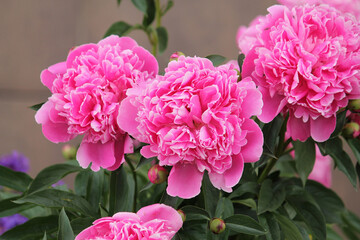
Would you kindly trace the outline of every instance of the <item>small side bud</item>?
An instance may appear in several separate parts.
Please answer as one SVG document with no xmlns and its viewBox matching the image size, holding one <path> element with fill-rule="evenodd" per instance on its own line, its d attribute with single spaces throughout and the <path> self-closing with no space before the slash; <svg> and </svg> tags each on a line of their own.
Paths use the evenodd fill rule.
<svg viewBox="0 0 360 240">
<path fill-rule="evenodd" d="M 166 181 L 168 175 L 168 171 L 163 167 L 158 164 L 156 164 L 150 168 L 148 172 L 148 177 L 150 181 L 154 184 L 158 184 L 162 183 Z"/>
<path fill-rule="evenodd" d="M 62 153 L 63 157 L 67 160 L 75 159 L 76 157 L 77 149 L 74 147 L 68 144 L 67 144 L 62 147 Z"/>
<path fill-rule="evenodd" d="M 183 222 L 185 222 L 186 218 L 186 216 L 184 212 L 185 211 L 183 211 L 179 209 L 179 210 L 176 211 L 180 214 L 180 215 L 182 219 Z"/>
<path fill-rule="evenodd" d="M 353 112 L 360 112 L 360 99 L 353 99 L 355 100 L 350 100 L 348 106 L 349 110 Z"/>
<path fill-rule="evenodd" d="M 170 61 L 177 60 L 179 60 L 177 59 L 181 56 L 184 56 L 185 54 L 183 52 L 177 51 L 178 52 L 174 52 L 170 57 Z"/>
<path fill-rule="evenodd" d="M 359 136 L 360 132 L 360 127 L 358 123 L 354 122 L 346 123 L 342 131 L 344 137 L 349 138 L 354 138 L 358 136 Z"/>
<path fill-rule="evenodd" d="M 224 220 L 223 220 L 219 218 L 215 218 L 211 219 L 209 226 L 211 231 L 215 234 L 219 234 L 223 232 L 225 230 L 226 226 Z"/>
</svg>

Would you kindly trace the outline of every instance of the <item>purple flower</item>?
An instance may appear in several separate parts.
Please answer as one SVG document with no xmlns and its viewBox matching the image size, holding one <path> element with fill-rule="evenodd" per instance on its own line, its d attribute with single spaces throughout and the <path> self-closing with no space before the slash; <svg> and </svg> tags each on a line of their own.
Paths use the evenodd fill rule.
<svg viewBox="0 0 360 240">
<path fill-rule="evenodd" d="M 11 169 L 15 171 L 27 172 L 29 169 L 29 160 L 27 157 L 20 153 L 14 150 L 11 154 L 1 156 L 0 159 L 0 165 L 4 166 Z"/>
<path fill-rule="evenodd" d="M 0 218 L 0 235 L 1 235 L 5 232 L 18 225 L 25 223 L 27 220 L 27 218 L 19 214 L 16 214 L 14 215 Z"/>
</svg>

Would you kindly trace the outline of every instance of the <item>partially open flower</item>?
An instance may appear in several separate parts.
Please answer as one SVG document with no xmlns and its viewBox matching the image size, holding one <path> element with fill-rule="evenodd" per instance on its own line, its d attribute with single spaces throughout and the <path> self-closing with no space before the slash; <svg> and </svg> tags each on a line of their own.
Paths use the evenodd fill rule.
<svg viewBox="0 0 360 240">
<path fill-rule="evenodd" d="M 72 146 L 68 144 L 67 144 L 62 147 L 62 153 L 63 157 L 67 160 L 76 159 L 76 155 L 77 151 L 76 147 Z"/>
<path fill-rule="evenodd" d="M 160 164 L 155 164 L 149 169 L 148 173 L 148 177 L 150 181 L 154 184 L 159 184 L 165 182 L 169 173 L 164 167 L 159 165 Z"/>
<path fill-rule="evenodd" d="M 348 106 L 349 110 L 353 112 L 360 112 L 360 99 L 353 99 L 355 100 L 350 100 Z"/>
<path fill-rule="evenodd" d="M 219 218 L 215 218 L 211 219 L 211 220 L 209 224 L 210 230 L 215 234 L 219 234 L 223 232 L 224 231 L 225 231 L 226 226 L 224 220 L 223 220 Z"/>
<path fill-rule="evenodd" d="M 355 137 L 359 136 L 360 131 L 360 127 L 358 123 L 354 122 L 350 122 L 346 124 L 345 125 L 342 132 L 345 137 L 348 138 L 357 138 Z"/>
</svg>

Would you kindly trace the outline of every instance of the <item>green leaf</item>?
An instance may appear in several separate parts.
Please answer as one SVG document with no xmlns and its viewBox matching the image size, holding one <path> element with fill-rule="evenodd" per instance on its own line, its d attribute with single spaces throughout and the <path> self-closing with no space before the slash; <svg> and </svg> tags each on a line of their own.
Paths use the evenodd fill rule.
<svg viewBox="0 0 360 240">
<path fill-rule="evenodd" d="M 141 156 L 139 161 L 136 167 L 135 166 L 135 171 L 137 171 L 143 166 L 150 163 L 156 159 L 157 158 L 145 158 L 142 156 Z"/>
<path fill-rule="evenodd" d="M 204 194 L 205 209 L 210 215 L 212 217 L 214 216 L 220 196 L 220 191 L 213 186 L 211 182 L 207 173 L 205 173 L 203 177 L 202 188 L 203 196 Z"/>
<path fill-rule="evenodd" d="M 84 217 L 80 218 L 77 218 L 71 221 L 71 226 L 75 235 L 79 234 L 82 231 L 92 225 L 92 224 L 96 219 L 97 218 L 89 217 L 82 218 Z"/>
<path fill-rule="evenodd" d="M 347 111 L 345 110 L 343 111 L 338 113 L 336 117 L 336 126 L 334 131 L 331 135 L 330 138 L 332 138 L 336 137 L 341 133 L 346 121 L 346 113 Z"/>
<path fill-rule="evenodd" d="M 33 207 L 35 206 L 31 204 L 17 204 L 13 202 L 14 200 L 19 199 L 16 197 L 12 197 L 14 198 L 11 198 L 0 201 L 0 218 L 16 214 Z"/>
<path fill-rule="evenodd" d="M 27 189 L 32 180 L 32 178 L 28 175 L 26 173 L 14 171 L 11 169 L 0 165 L 0 186 L 4 186 L 18 191 L 23 192 Z"/>
<path fill-rule="evenodd" d="M 76 175 L 74 185 L 75 192 L 76 194 L 85 198 L 87 194 L 87 187 L 91 173 L 91 170 L 87 169 L 87 170 L 80 172 Z"/>
<path fill-rule="evenodd" d="M 92 206 L 99 206 L 101 198 L 103 194 L 104 178 L 104 171 L 105 170 L 101 169 L 97 172 L 95 172 L 91 171 L 90 174 L 88 182 L 87 189 L 86 199 L 90 204 Z"/>
<path fill-rule="evenodd" d="M 340 223 L 341 221 L 341 214 L 345 211 L 345 207 L 344 204 L 340 198 L 335 192 L 319 183 L 315 181 L 308 181 L 305 188 L 305 190 L 309 193 L 310 193 L 313 198 L 316 202 L 317 204 L 320 208 L 324 216 L 327 223 Z"/>
<path fill-rule="evenodd" d="M 145 14 L 146 14 L 147 6 L 147 0 L 131 0 L 134 6 L 139 9 L 139 10 Z"/>
<path fill-rule="evenodd" d="M 315 239 L 322 240 L 326 240 L 326 226 L 324 217 L 322 213 L 316 206 L 309 202 L 304 200 L 301 195 L 297 196 L 293 196 L 287 198 L 288 201 L 295 210 L 297 214 L 305 223 L 310 230 L 311 230 L 312 234 L 315 238 Z"/>
<path fill-rule="evenodd" d="M 47 235 L 46 230 L 42 239 L 43 240 L 47 240 Z"/>
<path fill-rule="evenodd" d="M 293 141 L 293 143 L 295 150 L 295 156 L 296 168 L 304 187 L 306 182 L 306 181 L 312 170 L 315 162 L 315 146 L 314 142 L 310 137 L 307 141 L 303 142 L 297 141 Z"/>
<path fill-rule="evenodd" d="M 128 211 L 132 211 L 133 202 L 132 202 L 134 190 L 134 182 L 131 177 L 132 176 L 127 177 L 127 175 L 123 165 L 120 168 L 112 172 L 111 173 L 110 193 L 109 206 L 109 213 L 111 216 L 118 212 Z"/>
<path fill-rule="evenodd" d="M 41 108 L 44 103 L 45 105 L 45 102 L 41 102 L 43 103 L 36 104 L 29 107 L 31 109 L 37 111 Z"/>
<path fill-rule="evenodd" d="M 273 211 L 280 207 L 284 201 L 286 196 L 285 190 L 280 186 L 278 186 L 275 188 L 272 187 L 272 183 L 271 179 L 266 179 L 262 184 L 260 189 L 259 196 L 258 207 L 258 211 L 257 209 L 258 214 L 261 214 L 267 211 Z"/>
<path fill-rule="evenodd" d="M 32 182 L 29 187 L 29 189 L 26 194 L 30 194 L 34 192 L 42 190 L 49 187 L 50 186 L 55 183 L 56 183 L 67 175 L 74 172 L 83 171 L 83 168 L 76 166 L 68 164 L 56 164 L 48 167 L 40 171 L 40 173 L 36 176 Z"/>
<path fill-rule="evenodd" d="M 172 0 L 168 0 L 166 7 L 162 10 L 162 16 L 164 16 L 167 12 L 168 11 L 173 7 L 174 3 L 174 1 Z"/>
<path fill-rule="evenodd" d="M 347 142 L 350 147 L 352 150 L 356 159 L 357 159 L 357 160 L 360 165 L 360 140 L 356 138 L 351 138 L 353 139 L 347 139 Z"/>
<path fill-rule="evenodd" d="M 242 66 L 245 58 L 245 55 L 244 54 L 240 54 L 239 56 L 238 54 L 238 58 L 237 61 L 239 66 L 240 72 L 241 74 L 242 70 Z"/>
<path fill-rule="evenodd" d="M 129 33 L 130 30 L 131 32 L 132 26 L 127 23 L 123 21 L 120 21 L 118 22 L 113 23 L 110 27 L 106 32 L 104 36 L 104 38 L 111 35 L 116 35 L 120 36 L 120 37 L 125 35 Z"/>
<path fill-rule="evenodd" d="M 285 237 L 285 239 L 294 240 L 303 240 L 302 237 L 302 235 L 297 227 L 293 222 L 293 221 L 288 218 L 284 216 L 279 214 L 275 214 L 274 216 L 279 224 L 282 231 Z"/>
<path fill-rule="evenodd" d="M 334 160 L 336 164 L 340 171 L 342 171 L 348 178 L 354 187 L 355 189 L 357 185 L 357 180 L 355 168 L 349 156 L 343 149 L 343 147 L 341 139 L 337 137 L 338 138 L 334 138 L 330 139 L 324 143 L 322 143 L 318 144 L 319 148 L 320 148 L 326 153 L 330 155 Z"/>
<path fill-rule="evenodd" d="M 71 240 L 75 239 L 75 238 L 68 216 L 67 216 L 65 211 L 63 207 L 61 211 L 60 210 L 59 219 L 58 236 L 58 240 Z"/>
<path fill-rule="evenodd" d="M 221 197 L 217 205 L 217 207 L 215 213 L 215 217 L 224 219 L 225 218 L 232 216 L 234 213 L 234 208 L 232 203 L 230 199 L 223 197 Z"/>
<path fill-rule="evenodd" d="M 226 59 L 226 58 L 220 55 L 209 55 L 205 57 L 210 60 L 213 64 L 214 66 L 218 66 L 222 64 Z"/>
<path fill-rule="evenodd" d="M 87 216 L 97 216 L 97 214 L 92 207 L 86 200 L 79 196 L 72 193 L 55 189 L 44 189 L 46 190 L 39 191 L 28 195 L 13 202 L 20 204 L 25 203 L 31 203 L 42 206 L 52 208 L 56 208 L 60 209 L 63 207 L 71 211 L 76 211 L 81 213 Z"/>
<path fill-rule="evenodd" d="M 120 6 L 121 2 L 121 0 L 117 0 L 117 5 Z"/>
<path fill-rule="evenodd" d="M 186 221 L 195 220 L 201 219 L 210 220 L 210 216 L 206 210 L 195 206 L 189 205 L 181 208 L 182 212 L 183 210 L 186 216 Z"/>
<path fill-rule="evenodd" d="M 146 0 L 146 5 L 147 5 L 146 9 L 146 13 L 144 14 L 143 21 L 143 25 L 145 28 L 151 25 L 155 18 L 155 15 L 156 9 L 154 0 Z"/>
<path fill-rule="evenodd" d="M 58 226 L 58 216 L 52 215 L 51 216 L 32 218 L 34 219 L 29 219 L 28 221 L 21 225 L 19 225 L 13 228 L 1 235 L 1 240 L 37 240 L 43 238 L 45 232 L 50 233 L 55 232 Z"/>
<path fill-rule="evenodd" d="M 256 210 L 257 206 L 257 204 L 253 198 L 249 198 L 245 199 L 233 200 L 233 203 L 241 204 L 245 206 L 249 207 L 255 210 Z"/>
<path fill-rule="evenodd" d="M 341 229 L 343 233 L 344 233 L 347 238 L 347 240 L 359 240 L 358 235 L 357 237 L 356 233 L 354 233 L 352 229 L 347 226 L 342 226 Z"/>
<path fill-rule="evenodd" d="M 258 194 L 259 189 L 259 185 L 255 182 L 245 182 L 235 189 L 228 197 L 229 199 L 233 199 L 237 197 L 239 197 L 247 193 Z"/>
<path fill-rule="evenodd" d="M 168 34 L 166 28 L 162 27 L 157 27 L 156 30 L 158 37 L 159 49 L 159 53 L 163 53 L 166 50 L 168 42 Z"/>
<path fill-rule="evenodd" d="M 353 213 L 349 211 L 347 211 L 343 213 L 342 217 L 345 223 L 354 231 L 358 233 L 360 233 L 360 218 L 356 215 Z"/>
<path fill-rule="evenodd" d="M 171 197 L 173 196 L 168 195 L 166 191 L 164 191 L 163 195 L 160 201 L 160 203 L 162 203 L 166 205 L 170 206 L 174 208 L 176 208 L 177 203 L 180 198 L 176 197 Z"/>
<path fill-rule="evenodd" d="M 265 236 L 267 240 L 277 240 L 281 239 L 281 236 L 280 227 L 273 214 L 269 212 L 267 212 L 258 216 L 259 221 L 266 231 L 266 232 Z"/>
<path fill-rule="evenodd" d="M 328 225 L 327 228 L 327 240 L 343 240 L 343 239 L 332 227 Z"/>
<path fill-rule="evenodd" d="M 240 233 L 243 233 L 251 235 L 262 235 L 266 233 L 266 232 L 262 226 L 256 221 L 252 218 L 246 215 L 238 214 L 232 216 L 225 219 L 226 227 L 233 231 Z"/>
</svg>

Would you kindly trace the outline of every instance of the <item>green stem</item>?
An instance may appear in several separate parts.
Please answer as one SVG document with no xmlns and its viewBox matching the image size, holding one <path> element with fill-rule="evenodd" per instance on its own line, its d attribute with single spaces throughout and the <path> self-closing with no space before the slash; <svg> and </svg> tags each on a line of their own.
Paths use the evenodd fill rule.
<svg viewBox="0 0 360 240">
<path fill-rule="evenodd" d="M 155 8 L 156 10 L 155 15 L 156 27 L 160 27 L 161 25 L 161 21 L 162 13 L 161 11 L 160 0 L 155 0 Z"/>
<path fill-rule="evenodd" d="M 133 212 L 136 212 L 137 202 L 137 191 L 138 193 L 137 184 L 137 178 L 135 169 L 130 159 L 125 155 L 125 160 L 129 166 L 131 170 L 133 178 L 135 185 L 134 195 L 133 206 Z"/>
<path fill-rule="evenodd" d="M 123 176 L 123 166 L 121 166 L 116 170 L 111 172 L 110 179 L 110 187 L 109 206 L 109 216 L 111 216 L 113 215 L 121 209 L 121 202 L 116 199 L 118 199 L 118 195 L 121 194 L 121 190 L 119 187 L 121 183 Z"/>
<path fill-rule="evenodd" d="M 273 168 L 277 161 L 277 158 L 274 158 L 270 159 L 267 163 L 267 164 L 265 168 L 261 174 L 258 180 L 258 183 L 261 184 L 266 178 L 270 172 L 272 168 Z"/>
</svg>

